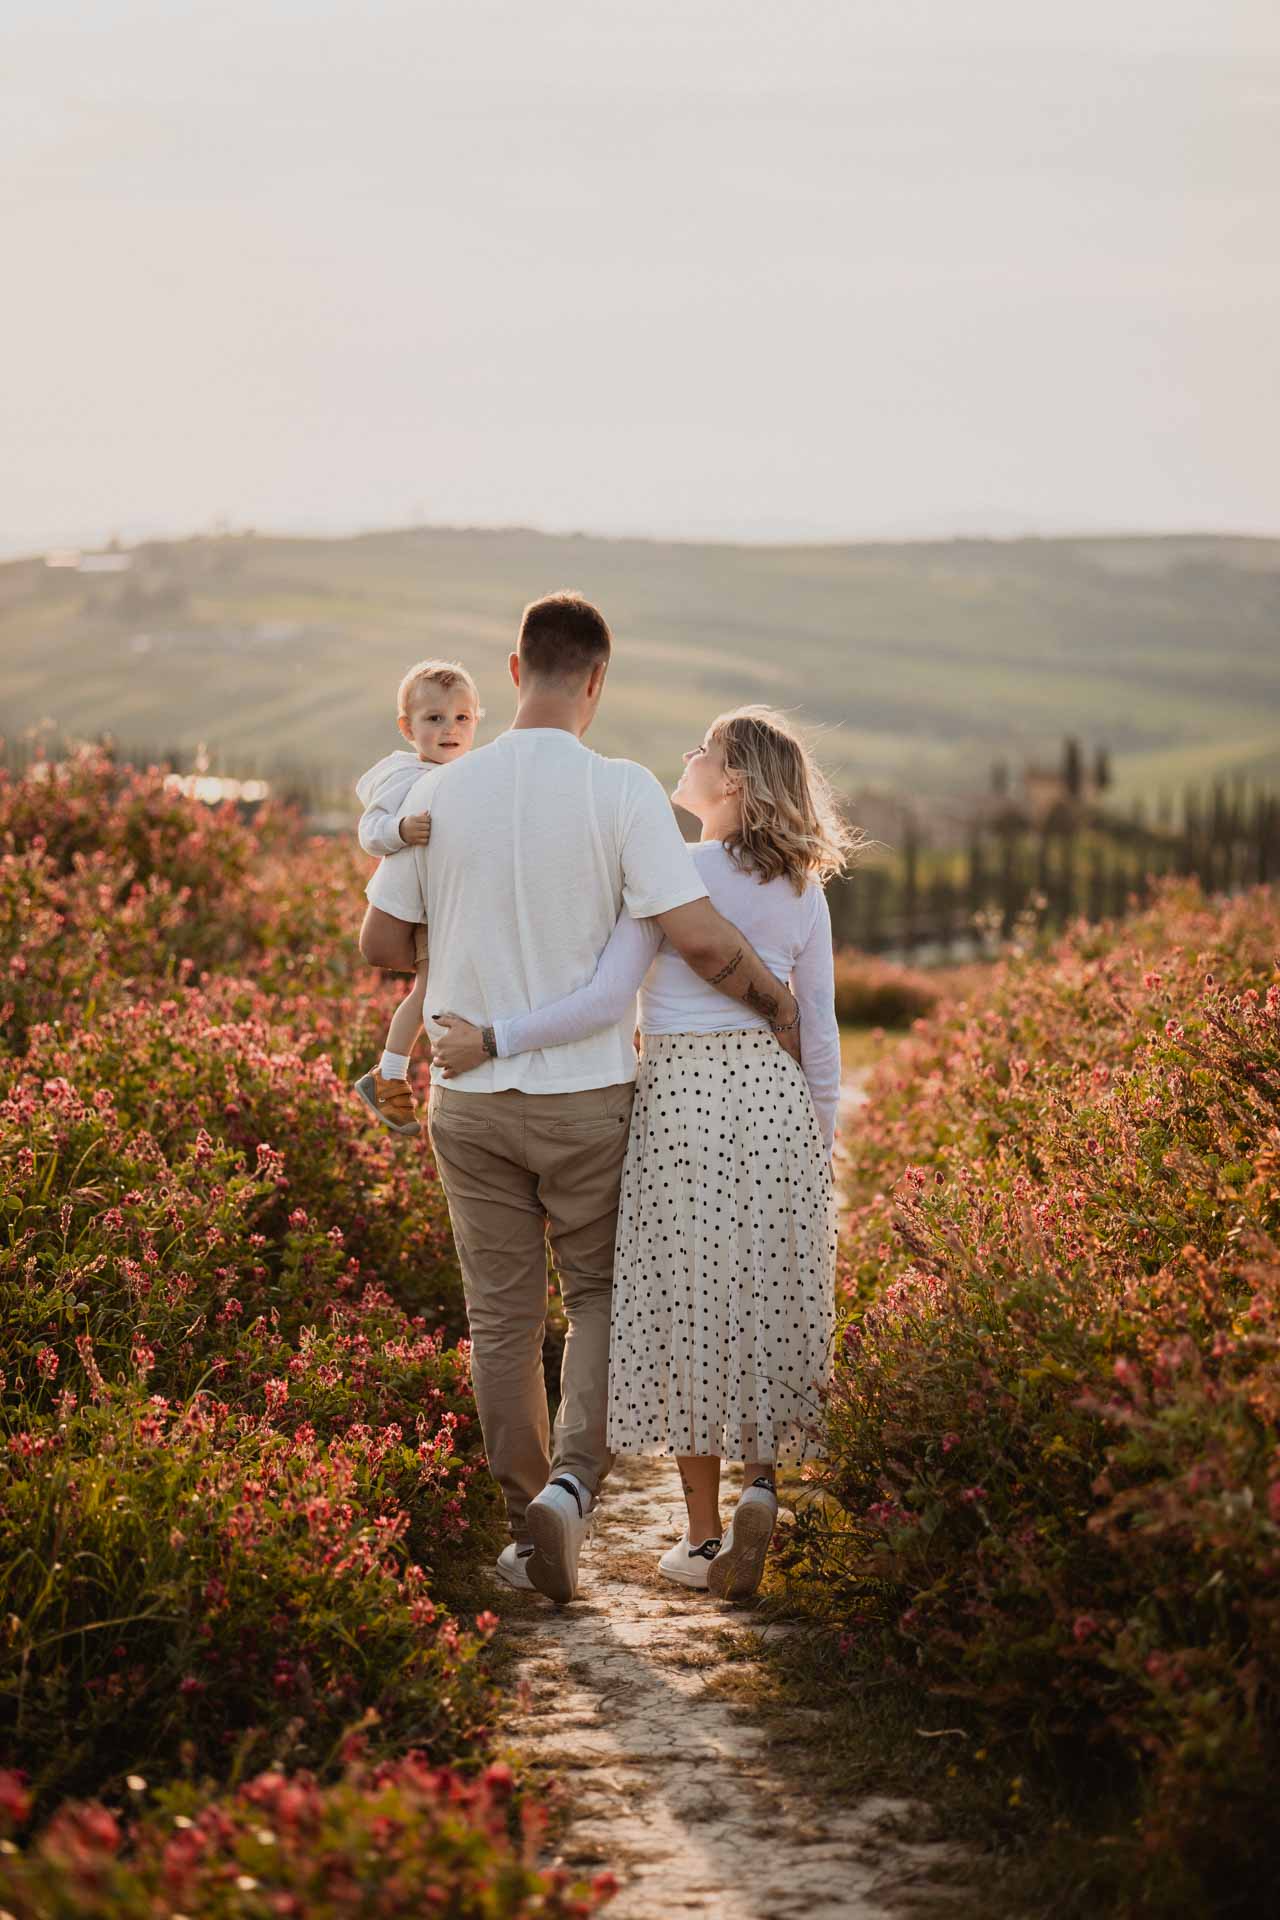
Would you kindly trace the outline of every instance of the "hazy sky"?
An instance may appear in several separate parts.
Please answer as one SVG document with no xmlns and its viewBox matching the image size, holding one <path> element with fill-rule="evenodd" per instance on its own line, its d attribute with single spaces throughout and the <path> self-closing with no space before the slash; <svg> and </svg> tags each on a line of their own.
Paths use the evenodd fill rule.
<svg viewBox="0 0 1280 1920">
<path fill-rule="evenodd" d="M 1280 530 L 1280 8 L 1264 0 L 430 0 L 5 0 L 0 38 L 0 340 L 0 546 L 205 526 L 218 514 L 267 529 L 439 521 L 758 538 L 1119 527 Z"/>
</svg>

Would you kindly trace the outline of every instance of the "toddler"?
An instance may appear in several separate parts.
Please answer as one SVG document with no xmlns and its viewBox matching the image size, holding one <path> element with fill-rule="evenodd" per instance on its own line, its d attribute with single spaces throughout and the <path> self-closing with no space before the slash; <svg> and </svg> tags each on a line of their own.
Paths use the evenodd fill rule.
<svg viewBox="0 0 1280 1920">
<path fill-rule="evenodd" d="M 460 663 L 427 658 L 412 667 L 401 682 L 397 702 L 399 731 L 412 747 L 393 751 L 368 770 L 355 785 L 364 809 L 358 828 L 359 845 L 369 854 L 390 855 L 409 845 L 426 846 L 430 837 L 430 813 L 406 816 L 402 812 L 407 795 L 427 765 L 447 765 L 470 750 L 481 713 L 475 681 Z M 423 1033 L 423 1011 L 427 982 L 428 943 L 426 926 L 418 926 L 415 938 L 416 973 L 413 987 L 392 1016 L 380 1063 L 355 1082 L 355 1091 L 380 1122 L 394 1132 L 410 1135 L 420 1130 L 407 1073 L 414 1044 Z"/>
</svg>

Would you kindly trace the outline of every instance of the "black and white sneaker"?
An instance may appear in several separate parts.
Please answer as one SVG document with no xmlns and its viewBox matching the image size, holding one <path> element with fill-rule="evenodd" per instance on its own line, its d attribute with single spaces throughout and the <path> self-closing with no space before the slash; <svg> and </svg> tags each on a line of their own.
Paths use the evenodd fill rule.
<svg viewBox="0 0 1280 1920">
<path fill-rule="evenodd" d="M 561 1605 L 577 1597 L 579 1556 L 583 1542 L 592 1524 L 594 1502 L 590 1494 L 574 1477 L 567 1474 L 554 1478 L 533 1498 L 526 1511 L 526 1524 L 534 1549 L 526 1563 L 531 1586 Z"/>
<path fill-rule="evenodd" d="M 534 1550 L 532 1544 L 520 1546 L 513 1540 L 501 1553 L 496 1563 L 496 1571 L 499 1578 L 512 1587 L 533 1591 L 533 1584 L 528 1573 L 528 1561 Z"/>
<path fill-rule="evenodd" d="M 663 1554 L 658 1563 L 658 1571 L 664 1578 L 691 1588 L 707 1590 L 709 1569 L 719 1552 L 721 1543 L 719 1537 L 709 1538 L 696 1547 L 692 1547 L 687 1532 L 678 1543 Z"/>
<path fill-rule="evenodd" d="M 709 1572 L 708 1587 L 715 1596 L 730 1600 L 742 1600 L 754 1594 L 759 1585 L 778 1512 L 777 1494 L 767 1480 L 758 1479 L 739 1496 L 732 1520 Z"/>
</svg>

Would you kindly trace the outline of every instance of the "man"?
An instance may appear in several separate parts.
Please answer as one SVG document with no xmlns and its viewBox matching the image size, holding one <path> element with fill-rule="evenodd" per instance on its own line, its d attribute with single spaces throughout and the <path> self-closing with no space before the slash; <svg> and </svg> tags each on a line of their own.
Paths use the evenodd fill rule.
<svg viewBox="0 0 1280 1920">
<path fill-rule="evenodd" d="M 581 744 L 602 694 L 612 647 L 602 615 L 577 594 L 557 593 L 526 607 L 510 670 L 519 699 L 512 728 L 484 749 L 424 774 L 406 798 L 405 813 L 432 812 L 430 850 L 413 846 L 384 859 L 370 881 L 360 950 L 372 965 L 412 971 L 414 922 L 428 924 L 431 1006 L 464 1009 L 483 1025 L 556 999 L 589 980 L 624 903 L 634 918 L 652 918 L 698 975 L 762 1013 L 798 1058 L 796 1003 L 729 923 L 712 908 L 657 779 L 634 762 L 601 758 Z M 565 1603 L 577 1592 L 578 1558 L 589 1514 L 613 1459 L 605 1443 L 615 1221 L 636 1073 L 632 1018 L 589 1038 L 504 1060 L 491 1058 L 456 1088 L 434 1072 L 428 1123 L 461 1264 L 472 1345 L 472 1377 L 490 1468 L 504 1491 L 513 1538 L 497 1563 L 501 1577 Z M 549 1235 L 568 1323 L 552 1449 L 542 1369 Z"/>
</svg>

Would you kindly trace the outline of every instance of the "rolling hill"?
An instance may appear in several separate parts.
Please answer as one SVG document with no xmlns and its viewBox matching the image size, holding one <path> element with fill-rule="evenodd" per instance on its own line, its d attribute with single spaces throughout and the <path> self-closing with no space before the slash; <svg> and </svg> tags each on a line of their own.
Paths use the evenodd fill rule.
<svg viewBox="0 0 1280 1920">
<path fill-rule="evenodd" d="M 575 586 L 600 603 L 612 623 L 618 647 L 592 745 L 646 761 L 665 777 L 718 710 L 744 700 L 770 701 L 822 729 L 824 758 L 843 784 L 936 794 L 981 786 L 993 757 L 1054 756 L 1065 732 L 1110 749 L 1120 790 L 1136 792 L 1229 774 L 1280 777 L 1280 540 L 1175 536 L 752 547 L 421 527 L 331 540 L 230 535 L 139 545 L 107 571 L 47 565 L 44 556 L 0 565 L 0 731 L 10 738 L 45 720 L 74 735 L 110 731 L 126 747 L 156 751 L 208 742 L 215 766 L 248 773 L 294 766 L 336 796 L 367 763 L 396 743 L 393 694 L 403 669 L 424 652 L 463 656 L 481 682 L 487 738 L 506 724 L 512 702 L 504 665 L 525 600 L 557 586 Z"/>
</svg>

